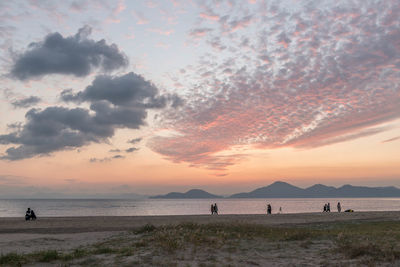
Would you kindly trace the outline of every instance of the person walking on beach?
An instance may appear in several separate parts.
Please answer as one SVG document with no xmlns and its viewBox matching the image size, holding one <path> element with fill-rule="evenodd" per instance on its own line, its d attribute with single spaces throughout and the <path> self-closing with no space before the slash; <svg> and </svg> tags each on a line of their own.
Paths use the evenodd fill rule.
<svg viewBox="0 0 400 267">
<path fill-rule="evenodd" d="M 267 214 L 271 214 L 272 212 L 272 208 L 270 204 L 268 204 L 267 207 Z"/>
<path fill-rule="evenodd" d="M 214 211 L 218 216 L 218 208 L 216 202 L 214 205 Z"/>
<path fill-rule="evenodd" d="M 214 206 L 215 205 L 211 204 L 211 215 L 215 214 L 214 213 Z"/>
<path fill-rule="evenodd" d="M 337 209 L 340 214 L 341 211 L 341 205 L 339 201 L 337 204 Z"/>
<path fill-rule="evenodd" d="M 328 203 L 327 206 L 327 212 L 330 212 L 330 203 Z"/>
</svg>

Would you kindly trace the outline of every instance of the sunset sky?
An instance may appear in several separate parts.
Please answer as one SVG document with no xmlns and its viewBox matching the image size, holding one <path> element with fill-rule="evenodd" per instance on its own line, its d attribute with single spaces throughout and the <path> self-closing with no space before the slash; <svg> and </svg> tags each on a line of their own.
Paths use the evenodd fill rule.
<svg viewBox="0 0 400 267">
<path fill-rule="evenodd" d="M 26 0 L 27 1 L 0 1 L 0 196 L 52 195 L 118 194 L 123 193 L 156 194 L 200 188 L 219 195 L 253 190 L 279 180 L 303 187 L 319 183 L 336 186 L 347 184 L 371 186 L 400 186 L 400 0 L 315 1 L 281 0 L 216 0 L 212 1 L 192 0 L 138 1 L 76 0 L 72 1 Z"/>
</svg>

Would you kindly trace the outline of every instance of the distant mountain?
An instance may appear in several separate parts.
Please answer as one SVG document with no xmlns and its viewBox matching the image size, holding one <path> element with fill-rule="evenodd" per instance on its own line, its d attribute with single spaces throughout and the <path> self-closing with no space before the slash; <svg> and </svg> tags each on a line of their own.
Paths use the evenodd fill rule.
<svg viewBox="0 0 400 267">
<path fill-rule="evenodd" d="M 303 189 L 300 188 L 289 184 L 284 182 L 277 181 L 270 185 L 265 187 L 259 188 L 255 190 L 248 193 L 240 193 L 230 196 L 230 198 L 265 198 L 266 196 L 269 198 L 282 198 L 297 197 L 301 197 L 305 194 L 303 194 Z"/>
<path fill-rule="evenodd" d="M 160 195 L 151 197 L 149 198 L 162 199 L 198 199 L 217 198 L 222 198 L 222 196 L 211 194 L 203 190 L 197 189 L 193 189 L 186 192 L 187 193 L 172 192 L 165 195 Z"/>
<path fill-rule="evenodd" d="M 250 192 L 234 194 L 228 198 L 311 198 L 342 197 L 400 197 L 400 189 L 392 186 L 390 187 L 369 187 L 346 185 L 338 188 L 330 186 L 326 186 L 321 184 L 317 184 L 304 189 L 291 185 L 287 183 L 278 181 L 268 186 L 256 189 Z"/>
<path fill-rule="evenodd" d="M 312 186 L 305 189 L 304 188 L 303 194 L 304 192 L 305 197 L 313 197 L 317 198 L 330 197 L 336 195 L 337 188 L 336 188 L 332 186 L 328 186 L 320 184 L 316 184 Z"/>
<path fill-rule="evenodd" d="M 285 182 L 278 181 L 267 186 L 256 189 L 250 192 L 237 193 L 230 196 L 227 198 L 339 198 L 376 197 L 400 197 L 400 189 L 392 186 L 390 187 L 366 187 L 360 186 L 344 185 L 338 188 L 332 186 L 328 186 L 320 184 L 316 184 L 310 187 L 304 189 L 299 187 L 297 187 Z M 153 196 L 149 198 L 160 199 L 201 199 L 224 198 L 221 196 L 215 195 L 199 189 L 192 189 L 185 193 L 173 192 L 164 195 Z"/>
</svg>

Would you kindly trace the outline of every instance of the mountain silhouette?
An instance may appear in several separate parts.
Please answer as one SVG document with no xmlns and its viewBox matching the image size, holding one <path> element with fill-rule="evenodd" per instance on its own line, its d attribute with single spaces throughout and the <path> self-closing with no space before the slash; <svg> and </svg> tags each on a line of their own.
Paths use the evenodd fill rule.
<svg viewBox="0 0 400 267">
<path fill-rule="evenodd" d="M 311 198 L 342 197 L 356 198 L 359 197 L 400 197 L 400 189 L 393 186 L 387 187 L 368 187 L 360 186 L 344 185 L 338 188 L 335 187 L 318 184 L 312 186 L 304 189 L 291 185 L 287 183 L 278 181 L 268 186 L 256 189 L 250 192 L 234 194 L 229 197 L 232 198 Z"/>
<path fill-rule="evenodd" d="M 230 198 L 265 198 L 266 196 L 272 198 L 277 198 L 298 197 L 302 197 L 303 193 L 303 189 L 300 188 L 289 184 L 285 182 L 277 181 L 270 185 L 265 187 L 259 188 L 255 190 L 248 193 L 240 193 L 230 196 Z"/>
<path fill-rule="evenodd" d="M 305 189 L 297 187 L 285 182 L 277 181 L 267 186 L 256 189 L 250 192 L 237 193 L 230 196 L 227 198 L 347 198 L 370 197 L 400 197 L 400 189 L 393 186 L 385 187 L 370 187 L 360 186 L 344 185 L 338 188 L 321 184 L 316 184 Z M 193 199 L 222 198 L 224 197 L 212 194 L 200 189 L 192 189 L 185 193 L 173 192 L 163 195 L 154 196 L 149 198 L 164 199 Z"/>
<path fill-rule="evenodd" d="M 186 192 L 187 193 L 172 192 L 165 195 L 160 195 L 151 197 L 149 198 L 162 199 L 198 199 L 217 198 L 222 198 L 222 196 L 214 195 L 207 192 L 203 190 L 199 189 L 193 189 Z"/>
</svg>

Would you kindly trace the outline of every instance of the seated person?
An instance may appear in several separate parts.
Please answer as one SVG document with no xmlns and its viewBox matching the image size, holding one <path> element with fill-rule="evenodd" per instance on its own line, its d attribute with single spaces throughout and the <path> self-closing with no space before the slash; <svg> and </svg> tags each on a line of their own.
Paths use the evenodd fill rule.
<svg viewBox="0 0 400 267">
<path fill-rule="evenodd" d="M 31 211 L 29 207 L 26 212 L 25 219 L 27 221 L 31 219 Z"/>
<path fill-rule="evenodd" d="M 36 220 L 37 217 L 36 216 L 33 210 L 31 210 L 31 220 Z"/>
</svg>

